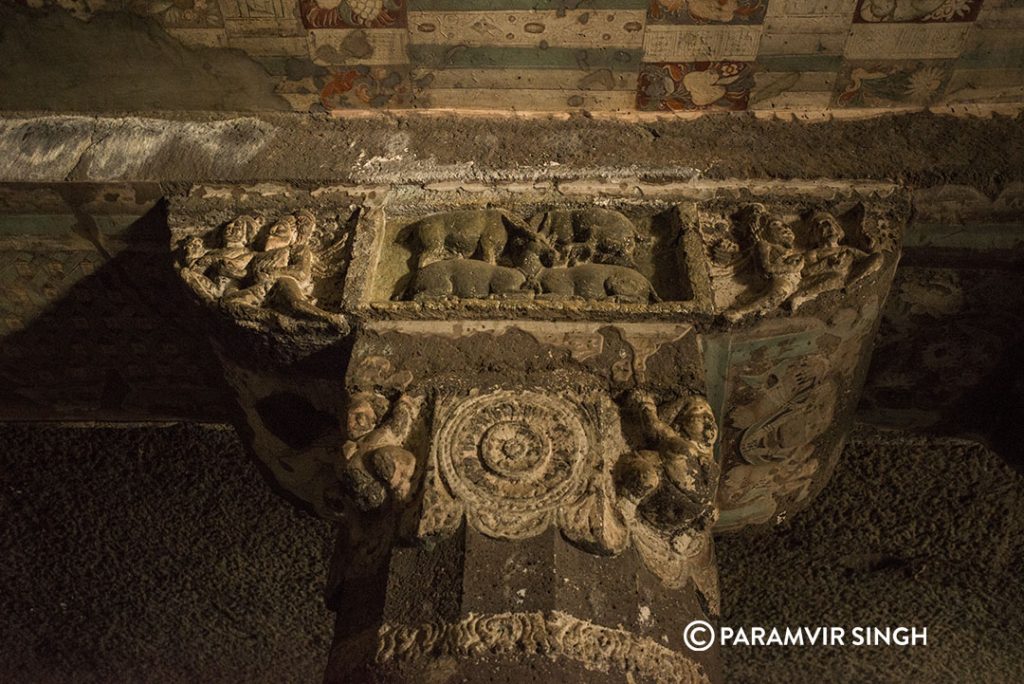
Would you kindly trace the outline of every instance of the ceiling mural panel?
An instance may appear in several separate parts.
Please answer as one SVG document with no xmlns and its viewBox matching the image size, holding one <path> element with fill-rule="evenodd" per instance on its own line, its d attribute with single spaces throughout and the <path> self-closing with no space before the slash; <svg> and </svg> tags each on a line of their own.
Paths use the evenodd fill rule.
<svg viewBox="0 0 1024 684">
<path fill-rule="evenodd" d="M 276 79 L 275 93 L 297 111 L 430 108 L 465 110 L 671 112 L 917 108 L 956 104 L 1021 102 L 1024 98 L 1024 4 L 1021 0 L 551 0 L 65 0 L 19 0 L 41 14 L 63 10 L 86 22 L 102 13 L 127 12 L 149 18 L 186 47 L 240 49 Z"/>
</svg>

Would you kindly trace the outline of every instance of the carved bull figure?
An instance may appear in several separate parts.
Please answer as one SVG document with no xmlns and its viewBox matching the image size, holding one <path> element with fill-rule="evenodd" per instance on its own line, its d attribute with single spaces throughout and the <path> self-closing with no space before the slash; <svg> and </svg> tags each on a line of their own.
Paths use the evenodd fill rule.
<svg viewBox="0 0 1024 684">
<path fill-rule="evenodd" d="M 508 237 L 508 230 L 517 226 L 504 211 L 497 209 L 451 211 L 428 216 L 414 223 L 411 228 L 422 249 L 419 258 L 419 268 L 444 259 L 453 257 L 471 258 L 478 254 L 484 262 L 495 264 L 505 247 Z"/>
<path fill-rule="evenodd" d="M 622 303 L 645 303 L 661 301 L 648 279 L 636 270 L 621 266 L 605 264 L 582 264 L 566 267 L 544 267 L 536 252 L 531 250 L 526 253 L 522 270 L 529 275 L 529 284 L 541 298 L 564 298 L 575 297 L 595 301 L 611 299 Z"/>
<path fill-rule="evenodd" d="M 536 233 L 561 255 L 563 263 L 569 266 L 587 262 L 611 264 L 634 267 L 634 253 L 637 242 L 637 232 L 630 220 L 617 211 L 599 208 L 588 208 L 574 211 L 557 210 L 546 212 L 533 222 Z"/>
<path fill-rule="evenodd" d="M 523 296 L 530 296 L 530 291 L 523 289 L 527 279 L 523 272 L 515 268 L 511 268 L 469 259 L 451 259 L 431 263 L 419 269 L 407 291 L 407 299 L 418 300 L 436 298 L 455 298 L 466 299 Z"/>
</svg>

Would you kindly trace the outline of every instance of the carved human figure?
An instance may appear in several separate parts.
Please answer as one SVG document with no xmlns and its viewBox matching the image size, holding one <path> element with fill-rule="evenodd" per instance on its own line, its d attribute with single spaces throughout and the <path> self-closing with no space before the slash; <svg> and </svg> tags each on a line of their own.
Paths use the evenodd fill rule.
<svg viewBox="0 0 1024 684">
<path fill-rule="evenodd" d="M 852 246 L 840 244 L 845 234 L 837 219 L 830 213 L 821 211 L 812 216 L 812 225 L 815 237 L 815 246 L 805 253 L 799 291 L 793 295 L 789 301 L 792 310 L 798 310 L 803 303 L 811 300 L 824 293 L 841 289 L 849 283 L 855 262 L 863 261 L 864 265 L 854 282 L 875 272 L 881 266 L 882 254 L 878 253 L 869 254 Z"/>
<path fill-rule="evenodd" d="M 635 503 L 638 517 L 652 528 L 668 535 L 694 529 L 705 530 L 714 522 L 715 514 L 714 502 L 719 472 L 714 456 L 714 444 L 717 437 L 717 425 L 710 407 L 704 399 L 694 396 L 682 397 L 666 404 L 659 410 L 653 398 L 645 392 L 635 390 L 629 400 L 639 415 L 642 431 L 651 448 L 635 451 L 620 459 L 615 468 L 616 485 L 620 495 Z"/>
<path fill-rule="evenodd" d="M 262 251 L 253 255 L 249 264 L 248 275 L 249 287 L 229 293 L 223 298 L 226 303 L 257 307 L 270 303 L 280 310 L 293 315 L 324 321 L 344 331 L 349 330 L 344 316 L 323 310 L 317 306 L 313 297 L 313 270 L 315 257 L 309 242 L 316 225 L 316 218 L 308 210 L 301 210 L 295 214 L 283 217 L 272 225 L 264 239 Z"/>
<path fill-rule="evenodd" d="M 763 278 L 768 281 L 767 287 L 757 298 L 745 305 L 736 307 L 725 313 L 725 318 L 734 323 L 747 315 L 768 312 L 782 305 L 799 290 L 805 261 L 804 255 L 795 247 L 795 236 L 792 230 L 780 217 L 770 215 L 762 205 L 753 205 L 749 228 L 754 244 L 756 264 Z"/>
<path fill-rule="evenodd" d="M 202 239 L 197 236 L 191 236 L 180 245 L 180 274 L 183 280 L 198 294 L 207 299 L 215 299 L 216 284 L 196 265 L 205 256 L 208 251 Z"/>
<path fill-rule="evenodd" d="M 254 255 L 250 245 L 253 237 L 258 229 L 258 224 L 255 218 L 243 214 L 225 225 L 221 233 L 222 247 L 209 250 L 204 249 L 200 238 L 192 238 L 186 246 L 185 261 L 181 276 L 202 295 L 209 299 L 216 299 L 239 290 L 247 275 L 247 270 Z"/>
<path fill-rule="evenodd" d="M 360 392 L 351 397 L 346 424 L 348 438 L 343 447 L 343 459 L 337 469 L 344 493 L 357 509 L 364 512 L 381 508 L 388 500 L 399 503 L 408 501 L 413 492 L 413 482 L 416 472 L 416 456 L 404 447 L 424 402 L 424 396 L 403 394 L 391 405 L 383 395 L 375 392 Z"/>
</svg>

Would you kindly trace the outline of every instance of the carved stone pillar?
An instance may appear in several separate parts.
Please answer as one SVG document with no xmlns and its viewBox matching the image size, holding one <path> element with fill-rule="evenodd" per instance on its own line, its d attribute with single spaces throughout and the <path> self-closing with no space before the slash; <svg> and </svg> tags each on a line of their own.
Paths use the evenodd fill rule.
<svg viewBox="0 0 1024 684">
<path fill-rule="evenodd" d="M 171 203 L 170 223 L 178 273 L 210 313 L 210 335 L 238 401 L 240 432 L 254 455 L 289 497 L 339 525 L 327 596 L 339 616 L 326 681 L 721 681 L 717 651 L 687 649 L 683 629 L 694 619 L 717 623 L 719 600 L 712 534 L 777 521 L 802 507 L 824 484 L 838 456 L 860 388 L 879 311 L 895 267 L 906 202 L 893 187 L 861 184 L 678 184 L 625 193 L 618 184 L 582 183 L 554 189 L 501 185 L 476 191 L 411 188 L 196 188 Z"/>
</svg>

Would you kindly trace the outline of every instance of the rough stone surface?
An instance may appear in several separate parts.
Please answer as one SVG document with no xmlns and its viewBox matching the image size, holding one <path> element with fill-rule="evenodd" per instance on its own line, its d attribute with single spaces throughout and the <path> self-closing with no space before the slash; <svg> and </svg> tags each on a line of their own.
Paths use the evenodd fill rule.
<svg viewBox="0 0 1024 684">
<path fill-rule="evenodd" d="M 967 184 L 993 196 L 1011 181 L 1024 179 L 1024 128 L 1021 117 L 959 118 L 925 113 L 812 123 L 737 116 L 707 117 L 692 121 L 633 122 L 598 120 L 582 116 L 521 119 L 390 114 L 361 118 L 335 119 L 325 116 L 274 114 L 243 117 L 209 114 L 163 115 L 159 118 L 60 116 L 23 117 L 11 114 L 0 121 L 0 180 L 149 180 L 169 182 L 292 180 L 365 183 L 459 181 L 468 184 L 512 178 L 541 180 L 604 176 L 614 180 L 656 179 L 686 171 L 710 179 L 749 178 L 824 178 L 895 180 L 919 187 L 949 183 Z M 212 155 L 209 145 L 182 146 L 180 136 L 205 136 L 224 148 Z"/>
<path fill-rule="evenodd" d="M 253 464 L 245 459 L 232 430 L 220 427 L 72 428 L 12 425 L 0 431 L 0 549 L 0 681 L 71 682 L 316 682 L 325 666 L 331 630 L 329 615 L 321 599 L 332 533 L 327 525 L 297 514 L 262 481 Z"/>
<path fill-rule="evenodd" d="M 330 532 L 325 524 L 297 515 L 262 482 L 229 429 L 211 426 L 108 428 L 8 424 L 0 429 L 0 505 L 5 523 L 0 530 L 0 611 L 0 680 L 48 682 L 318 682 L 324 665 L 332 626 L 321 595 Z M 1021 681 L 1024 675 L 1017 636 L 1024 627 L 1020 567 L 1024 557 L 1024 480 L 990 452 L 970 443 L 864 431 L 856 433 L 831 483 L 811 507 L 770 534 L 721 538 L 718 549 L 725 600 L 723 622 L 730 625 L 928 625 L 930 646 L 917 648 L 827 649 L 723 649 L 727 682 L 909 681 L 950 682 Z"/>
<path fill-rule="evenodd" d="M 806 512 L 767 535 L 722 538 L 720 545 L 724 623 L 736 626 L 927 626 L 929 645 L 912 648 L 722 648 L 729 681 L 1013 682 L 1024 680 L 1019 636 L 1024 626 L 1021 609 L 1024 586 L 1020 570 L 1024 555 L 1024 479 L 990 452 L 971 442 L 899 436 L 895 433 L 862 432 L 853 439 L 830 485 Z"/>
</svg>

